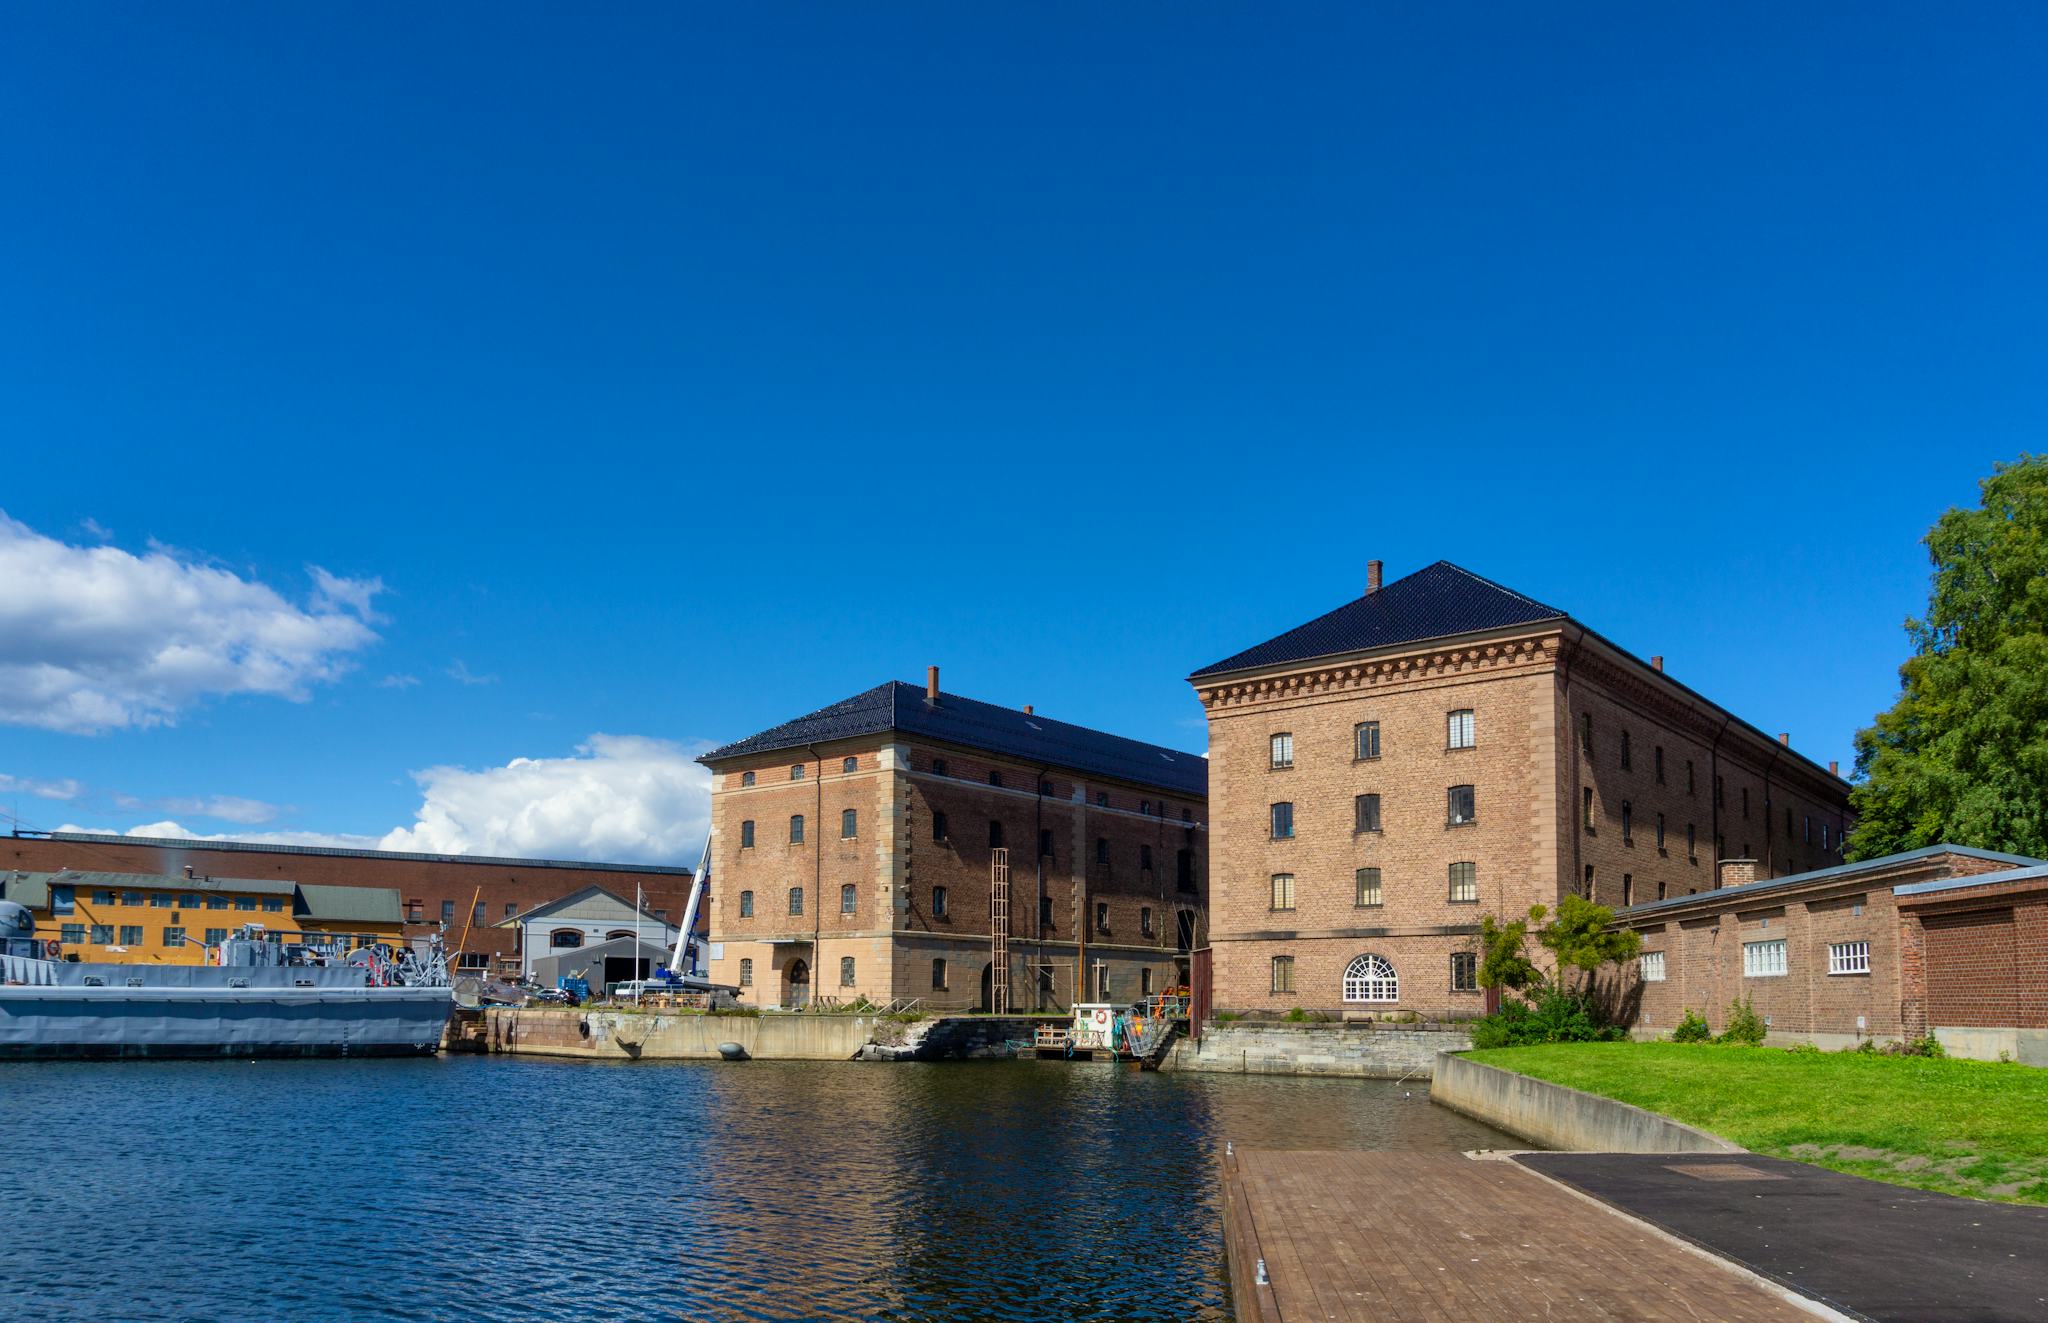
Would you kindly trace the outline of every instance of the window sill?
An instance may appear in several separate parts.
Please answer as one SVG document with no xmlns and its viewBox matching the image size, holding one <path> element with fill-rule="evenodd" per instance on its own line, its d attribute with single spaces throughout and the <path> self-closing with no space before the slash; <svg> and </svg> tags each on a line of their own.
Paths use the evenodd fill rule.
<svg viewBox="0 0 2048 1323">
<path fill-rule="evenodd" d="M 1592 826 L 1583 827 L 1584 835 L 1591 836 L 1597 836 L 1598 832 L 1596 828 Z"/>
<path fill-rule="evenodd" d="M 1293 764 L 1288 764 L 1284 765 L 1269 765 L 1268 772 L 1275 772 L 1290 771 L 1294 770 Z"/>
<path fill-rule="evenodd" d="M 1454 753 L 1475 752 L 1477 747 L 1476 745 L 1458 746 L 1446 746 L 1444 751 L 1448 754 Z"/>
<path fill-rule="evenodd" d="M 1831 977 L 1869 977 L 1871 972 L 1867 970 L 1851 971 L 1836 971 L 1830 970 L 1828 976 Z"/>
<path fill-rule="evenodd" d="M 1475 897 L 1465 898 L 1449 897 L 1445 903 L 1455 905 L 1476 905 L 1480 902 L 1476 896 Z"/>
<path fill-rule="evenodd" d="M 1623 836 L 1621 843 L 1625 849 L 1635 849 L 1635 843 L 1631 837 Z"/>
<path fill-rule="evenodd" d="M 1354 828 L 1353 837 L 1362 836 L 1384 836 L 1384 828 Z"/>
<path fill-rule="evenodd" d="M 1449 821 L 1445 824 L 1445 830 L 1451 830 L 1468 827 L 1477 826 L 1477 818 L 1461 820 Z"/>
<path fill-rule="evenodd" d="M 1354 765 L 1365 763 L 1372 763 L 1381 761 L 1381 757 L 1377 755 L 1366 757 L 1357 757 L 1356 755 L 1352 761 Z"/>
</svg>

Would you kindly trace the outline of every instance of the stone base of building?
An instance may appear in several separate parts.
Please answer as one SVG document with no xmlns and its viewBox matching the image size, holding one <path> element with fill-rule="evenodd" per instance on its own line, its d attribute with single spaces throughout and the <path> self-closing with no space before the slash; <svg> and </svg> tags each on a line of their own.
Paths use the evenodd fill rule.
<svg viewBox="0 0 2048 1323">
<path fill-rule="evenodd" d="M 1470 1035 L 1457 1028 L 1344 1024 L 1300 1025 L 1270 1023 L 1206 1025 L 1199 1041 L 1182 1040 L 1174 1045 L 1161 1067 L 1166 1070 L 1424 1080 L 1430 1078 L 1439 1052 L 1469 1050 Z"/>
</svg>

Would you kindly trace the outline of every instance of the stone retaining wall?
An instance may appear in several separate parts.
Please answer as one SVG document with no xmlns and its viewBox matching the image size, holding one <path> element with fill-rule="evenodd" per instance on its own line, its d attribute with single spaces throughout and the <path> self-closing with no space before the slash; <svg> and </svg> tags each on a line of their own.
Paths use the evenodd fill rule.
<svg viewBox="0 0 2048 1323">
<path fill-rule="evenodd" d="M 751 1057 L 766 1060 L 852 1060 L 872 1037 L 878 1017 L 798 1014 L 749 1017 L 591 1011 L 573 1009 L 493 1008 L 486 1012 L 485 1047 L 493 1052 L 604 1059 L 719 1059 L 718 1044 L 737 1041 Z"/>
<path fill-rule="evenodd" d="M 1431 1100 L 1543 1147 L 1566 1151 L 1647 1153 L 1746 1152 L 1727 1140 L 1638 1107 L 1448 1054 L 1437 1063 L 1430 1091 Z"/>
<path fill-rule="evenodd" d="M 1319 1075 L 1361 1078 L 1429 1078 L 1440 1053 L 1469 1049 L 1468 1034 L 1457 1029 L 1349 1024 L 1232 1023 L 1205 1026 L 1200 1041 L 1180 1040 L 1171 1048 L 1161 1069 L 1239 1073 Z"/>
</svg>

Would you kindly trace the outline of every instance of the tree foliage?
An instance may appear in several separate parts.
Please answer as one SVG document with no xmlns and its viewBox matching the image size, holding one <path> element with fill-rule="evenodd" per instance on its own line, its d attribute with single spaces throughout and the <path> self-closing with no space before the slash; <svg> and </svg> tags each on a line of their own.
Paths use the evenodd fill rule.
<svg viewBox="0 0 2048 1323">
<path fill-rule="evenodd" d="M 1914 653 L 1900 669 L 1901 693 L 1893 706 L 1856 737 L 1858 783 L 1850 798 L 1858 821 L 1848 841 L 1848 857 L 1858 860 L 1945 842 L 2040 857 L 2048 852 L 2048 455 L 2024 455 L 1981 482 L 1982 506 L 1947 511 L 1925 537 L 1934 572 L 1926 616 L 1905 622 Z"/>
<path fill-rule="evenodd" d="M 1545 988 L 1550 983 L 1531 955 L 1529 944 L 1532 928 L 1536 944 L 1549 952 L 1560 975 L 1569 968 L 1590 974 L 1604 964 L 1626 962 L 1638 953 L 1642 939 L 1633 931 L 1612 929 L 1613 910 L 1576 895 L 1565 895 L 1554 916 L 1541 904 L 1532 906 L 1526 918 L 1504 923 L 1487 914 L 1481 918 L 1479 978 L 1480 986 L 1519 992 Z"/>
<path fill-rule="evenodd" d="M 1476 979 L 1481 987 L 1520 992 L 1543 984 L 1543 975 L 1528 954 L 1528 930 L 1532 922 L 1540 923 L 1546 908 L 1538 904 L 1532 908 L 1528 918 L 1502 924 L 1490 915 L 1482 915 L 1480 936 L 1481 954 Z"/>
</svg>

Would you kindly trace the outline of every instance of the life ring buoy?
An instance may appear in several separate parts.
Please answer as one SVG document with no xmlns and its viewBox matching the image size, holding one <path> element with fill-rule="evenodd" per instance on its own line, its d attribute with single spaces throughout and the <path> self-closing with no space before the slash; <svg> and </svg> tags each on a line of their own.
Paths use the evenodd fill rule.
<svg viewBox="0 0 2048 1323">
<path fill-rule="evenodd" d="M 61 943 L 56 939 L 48 939 L 45 943 L 45 951 L 47 958 L 54 960 L 59 958 L 61 954 Z"/>
</svg>

